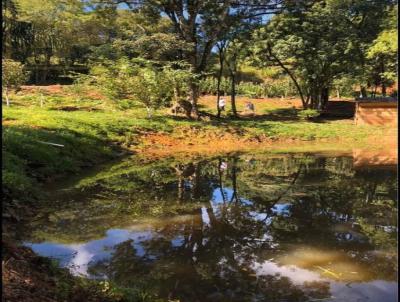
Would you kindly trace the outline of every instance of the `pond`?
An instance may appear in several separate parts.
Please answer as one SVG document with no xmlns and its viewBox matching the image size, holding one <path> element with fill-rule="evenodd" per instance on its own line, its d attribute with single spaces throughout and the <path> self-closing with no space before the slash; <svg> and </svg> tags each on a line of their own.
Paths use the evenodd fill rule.
<svg viewBox="0 0 400 302">
<path fill-rule="evenodd" d="M 157 298 L 182 301 L 397 301 L 397 172 L 395 166 L 355 166 L 353 157 L 348 155 L 337 156 L 307 153 L 281 154 L 235 154 L 194 160 L 182 159 L 147 160 L 132 158 L 108 166 L 49 191 L 49 201 L 28 226 L 21 225 L 21 240 L 39 254 L 57 259 L 61 267 L 68 267 L 74 274 L 96 279 L 104 279 L 142 294 L 143 300 L 152 301 Z"/>
</svg>

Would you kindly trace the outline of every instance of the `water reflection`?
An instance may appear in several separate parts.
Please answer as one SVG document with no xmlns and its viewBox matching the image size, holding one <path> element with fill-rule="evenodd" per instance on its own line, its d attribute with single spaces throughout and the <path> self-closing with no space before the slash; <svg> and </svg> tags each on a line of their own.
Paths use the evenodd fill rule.
<svg viewBox="0 0 400 302">
<path fill-rule="evenodd" d="M 354 169 L 352 157 L 326 157 L 309 154 L 271 155 L 263 154 L 222 157 L 192 162 L 168 160 L 148 163 L 128 161 L 107 168 L 103 171 L 83 180 L 54 196 L 53 207 L 42 211 L 30 225 L 29 233 L 24 232 L 22 239 L 38 253 L 59 259 L 62 266 L 69 267 L 74 273 L 101 279 L 109 279 L 124 287 L 145 289 L 163 299 L 186 301 L 318 301 L 393 301 L 397 300 L 397 253 L 397 200 L 396 171 L 389 167 L 385 169 Z"/>
</svg>

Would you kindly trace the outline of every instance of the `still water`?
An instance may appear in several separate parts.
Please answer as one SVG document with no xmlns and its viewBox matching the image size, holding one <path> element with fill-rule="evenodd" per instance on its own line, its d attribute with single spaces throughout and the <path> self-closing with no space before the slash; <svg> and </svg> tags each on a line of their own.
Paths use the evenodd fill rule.
<svg viewBox="0 0 400 302">
<path fill-rule="evenodd" d="M 28 227 L 23 227 L 23 242 L 39 254 L 57 259 L 62 267 L 67 267 L 75 274 L 97 279 L 107 279 L 121 286 L 145 292 L 149 301 L 156 298 L 167 300 L 194 301 L 397 301 L 397 199 L 396 168 L 392 166 L 357 167 L 352 156 L 333 156 L 310 154 L 242 154 L 195 160 L 180 160 L 169 159 L 154 161 L 131 159 L 111 165 L 49 192 L 50 201 Z"/>
</svg>

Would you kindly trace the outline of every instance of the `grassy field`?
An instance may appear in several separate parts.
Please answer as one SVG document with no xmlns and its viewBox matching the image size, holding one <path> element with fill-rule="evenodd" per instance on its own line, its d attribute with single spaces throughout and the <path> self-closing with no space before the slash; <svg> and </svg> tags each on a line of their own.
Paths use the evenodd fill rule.
<svg viewBox="0 0 400 302">
<path fill-rule="evenodd" d="M 366 145 L 370 136 L 381 137 L 389 130 L 385 127 L 355 126 L 351 120 L 321 120 L 309 121 L 301 119 L 298 115 L 300 104 L 299 100 L 291 99 L 266 99 L 252 100 L 256 107 L 256 116 L 232 120 L 228 114 L 229 106 L 220 120 L 188 120 L 182 117 L 170 116 L 166 109 L 156 111 L 152 119 L 147 119 L 145 110 L 141 105 L 128 100 L 113 103 L 94 90 L 76 91 L 71 87 L 49 86 L 47 88 L 27 87 L 11 97 L 11 107 L 3 106 L 3 168 L 3 189 L 7 196 L 21 199 L 30 198 L 37 193 L 37 182 L 44 182 L 71 173 L 78 173 L 82 168 L 106 161 L 128 151 L 139 151 L 144 154 L 151 149 L 168 149 L 165 154 L 173 154 L 178 150 L 192 152 L 197 149 L 204 152 L 221 147 L 221 151 L 230 151 L 252 147 L 265 143 L 269 146 L 280 143 L 286 145 L 286 149 L 298 141 L 345 143 L 347 147 L 354 145 Z M 215 113 L 215 97 L 207 96 L 200 99 L 201 110 Z M 239 113 L 243 109 L 246 98 L 237 97 Z"/>
</svg>

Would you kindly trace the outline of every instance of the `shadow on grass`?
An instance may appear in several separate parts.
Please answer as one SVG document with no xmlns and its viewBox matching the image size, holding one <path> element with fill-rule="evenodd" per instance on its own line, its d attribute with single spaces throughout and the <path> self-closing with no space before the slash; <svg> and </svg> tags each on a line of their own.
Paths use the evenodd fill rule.
<svg viewBox="0 0 400 302">
<path fill-rule="evenodd" d="M 82 168 L 92 166 L 97 163 L 113 158 L 120 147 L 116 146 L 110 147 L 110 143 L 91 135 L 79 133 L 68 129 L 46 129 L 34 127 L 8 125 L 3 127 L 3 135 L 2 139 L 3 145 L 3 163 L 2 167 L 3 179 L 3 188 L 13 197 L 20 199 L 34 191 L 36 187 L 36 181 L 44 181 L 56 178 L 67 173 L 74 173 L 80 171 Z"/>
<path fill-rule="evenodd" d="M 253 119 L 257 121 L 300 121 L 300 119 L 298 115 L 299 109 L 289 108 L 281 108 L 273 110 L 272 110 L 268 112 L 265 114 L 254 116 Z"/>
<path fill-rule="evenodd" d="M 271 110 L 264 114 L 254 115 L 240 115 L 239 118 L 236 118 L 229 116 L 225 120 L 238 120 L 260 122 L 268 121 L 285 122 L 300 122 L 305 121 L 313 123 L 324 123 L 332 121 L 345 120 L 352 120 L 352 117 L 344 116 L 338 116 L 328 115 L 323 113 L 318 117 L 307 119 L 306 120 L 300 117 L 298 114 L 302 109 L 290 108 L 278 108 L 280 109 Z"/>
</svg>

